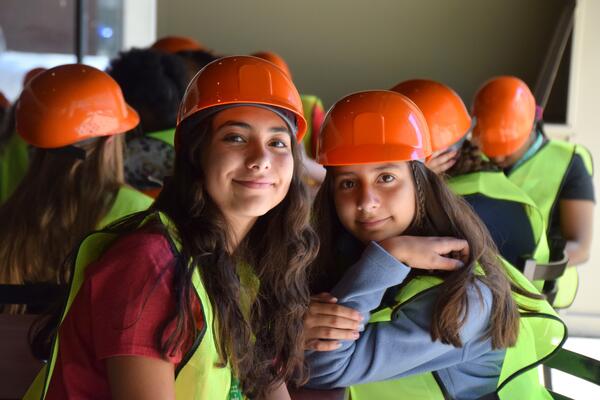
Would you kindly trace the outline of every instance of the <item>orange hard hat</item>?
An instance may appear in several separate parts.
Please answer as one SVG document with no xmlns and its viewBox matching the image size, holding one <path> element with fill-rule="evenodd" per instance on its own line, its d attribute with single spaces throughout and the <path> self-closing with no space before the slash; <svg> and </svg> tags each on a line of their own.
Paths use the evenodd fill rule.
<svg viewBox="0 0 600 400">
<path fill-rule="evenodd" d="M 417 79 L 402 82 L 390 90 L 404 95 L 413 101 L 419 108 L 422 112 L 427 122 L 430 134 L 431 140 L 432 151 L 438 151 L 446 149 L 460 141 L 468 132 L 471 125 L 471 119 L 466 107 L 458 94 L 448 87 L 440 83 L 431 80 Z"/>
<path fill-rule="evenodd" d="M 483 153 L 490 157 L 508 156 L 513 154 L 525 144 L 532 131 L 536 115 L 536 105 L 534 97 L 529 88 L 522 80 L 511 76 L 500 76 L 487 81 L 476 93 L 472 112 L 475 119 L 475 125 L 473 129 L 473 136 L 480 146 Z"/>
<path fill-rule="evenodd" d="M 41 73 L 46 71 L 47 69 L 42 67 L 38 67 L 30 70 L 24 75 L 23 82 L 23 86 L 25 86 L 35 77 Z"/>
<path fill-rule="evenodd" d="M 181 51 L 185 51 L 206 50 L 206 47 L 199 42 L 192 38 L 183 36 L 166 36 L 156 41 L 150 48 L 173 54 Z"/>
<path fill-rule="evenodd" d="M 284 59 L 276 53 L 269 51 L 265 51 L 261 52 L 253 53 L 252 56 L 258 57 L 266 60 L 276 65 L 284 71 L 290 78 L 292 77 L 291 72 L 288 65 Z"/>
<path fill-rule="evenodd" d="M 270 106 L 289 111 L 294 115 L 297 128 L 296 137 L 300 142 L 307 129 L 307 124 L 303 114 L 302 104 L 298 91 L 289 77 L 280 69 L 271 63 L 259 58 L 251 56 L 230 56 L 214 60 L 197 73 L 188 86 L 181 103 L 177 119 L 177 125 L 187 118 L 198 112 L 225 105 L 240 104 L 253 104 Z M 178 131 L 177 129 L 174 142 L 178 143 Z"/>
<path fill-rule="evenodd" d="M 354 93 L 341 99 L 327 113 L 317 144 L 317 162 L 325 166 L 365 164 L 417 160 L 422 160 L 431 154 L 431 148 L 428 127 L 423 114 L 413 102 L 403 95 L 390 91 L 377 90 Z"/>
<path fill-rule="evenodd" d="M 16 129 L 26 142 L 41 148 L 57 148 L 73 144 L 86 139 L 123 133 L 135 127 L 139 122 L 138 113 L 125 102 L 120 87 L 108 74 L 90 66 L 79 64 L 70 64 L 52 68 L 40 74 L 25 87 L 18 101 L 16 112 Z"/>
</svg>

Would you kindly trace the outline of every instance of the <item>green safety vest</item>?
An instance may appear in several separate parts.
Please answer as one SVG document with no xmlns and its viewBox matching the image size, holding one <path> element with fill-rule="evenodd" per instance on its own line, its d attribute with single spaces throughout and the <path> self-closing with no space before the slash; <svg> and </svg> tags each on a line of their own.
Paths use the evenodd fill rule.
<svg viewBox="0 0 600 400">
<path fill-rule="evenodd" d="M 214 317 L 211 304 L 197 269 L 192 276 L 193 286 L 202 308 L 205 329 L 199 332 L 192 348 L 184 358 L 176 371 L 175 384 L 176 399 L 194 399 L 211 400 L 241 398 L 229 392 L 232 384 L 232 373 L 229 366 L 217 367 L 220 361 L 213 332 Z M 75 263 L 75 267 L 69 290 L 68 299 L 62 315 L 61 323 L 65 317 L 83 283 L 87 266 L 99 258 L 110 245 L 118 238 L 118 234 L 101 231 L 97 231 L 86 237 L 79 247 Z M 52 353 L 47 365 L 42 369 L 25 395 L 24 400 L 43 399 L 47 392 L 52 376 L 59 348 L 58 334 L 54 337 Z M 164 214 L 158 213 L 158 217 L 171 233 L 169 238 L 174 247 L 179 250 L 180 246 L 172 224 Z"/>
<path fill-rule="evenodd" d="M 521 204 L 524 208 L 532 229 L 536 246 L 534 252 L 531 256 L 537 263 L 547 263 L 549 260 L 550 251 L 547 238 L 544 217 L 534 201 L 524 191 L 509 180 L 503 172 L 499 171 L 487 171 L 483 172 L 475 172 L 454 177 L 448 180 L 447 183 L 452 190 L 458 195 L 463 196 L 478 194 L 495 199 L 514 202 Z M 545 283 L 542 281 L 533 282 L 540 291 Z"/>
<path fill-rule="evenodd" d="M 0 204 L 7 200 L 19 184 L 27 172 L 29 162 L 28 145 L 19 135 L 15 133 L 11 137 L 0 152 Z"/>
<path fill-rule="evenodd" d="M 118 191 L 112 207 L 101 220 L 98 225 L 99 229 L 103 228 L 109 224 L 123 217 L 133 213 L 145 210 L 152 204 L 153 200 L 152 198 L 142 193 L 135 189 L 128 186 L 122 186 Z"/>
<path fill-rule="evenodd" d="M 175 128 L 165 130 L 147 133 L 146 132 L 145 136 L 150 137 L 165 143 L 171 146 L 172 147 L 174 147 L 174 142 Z"/>
<path fill-rule="evenodd" d="M 316 147 L 316 139 L 319 132 L 313 132 L 313 112 L 315 107 L 319 107 L 323 108 L 321 100 L 317 97 L 313 95 L 301 95 L 301 99 L 303 107 L 303 111 L 307 124 L 307 130 L 305 135 L 302 139 L 306 155 L 311 159 L 315 159 L 316 157 L 315 151 Z"/>
<path fill-rule="evenodd" d="M 544 300 L 532 299 L 513 292 L 513 297 L 518 305 L 520 312 L 520 328 L 516 346 L 507 349 L 498 382 L 496 393 L 501 400 L 526 399 L 553 399 L 549 393 L 539 381 L 537 366 L 559 349 L 566 339 L 566 327 L 549 304 Z M 349 387 L 351 400 L 395 400 L 401 397 L 413 400 L 443 400 L 449 398 L 436 379 L 435 371 L 392 380 L 356 385 Z M 421 294 L 444 282 L 439 277 L 422 275 L 414 278 L 397 293 L 394 306 L 382 309 L 371 316 L 370 323 L 375 322 L 390 321 L 398 309 L 419 298 Z M 509 278 L 519 286 L 534 293 L 538 292 L 524 276 L 507 262 L 501 262 Z"/>
<path fill-rule="evenodd" d="M 508 174 L 508 178 L 527 193 L 531 199 L 535 202 L 542 213 L 547 229 L 551 228 L 549 224 L 553 209 L 556 205 L 559 193 L 568 168 L 576 154 L 580 155 L 589 174 L 593 176 L 593 169 L 592 158 L 588 150 L 579 145 L 557 140 L 550 140 L 533 156 Z M 567 268 L 564 275 L 558 279 L 558 291 L 553 305 L 557 308 L 565 308 L 570 306 L 575 298 L 578 285 L 578 276 L 576 268 Z"/>
</svg>

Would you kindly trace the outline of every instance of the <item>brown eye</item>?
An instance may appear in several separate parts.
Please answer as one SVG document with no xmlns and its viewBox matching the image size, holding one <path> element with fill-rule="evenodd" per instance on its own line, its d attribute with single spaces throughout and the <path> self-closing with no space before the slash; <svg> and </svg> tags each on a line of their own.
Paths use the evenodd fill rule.
<svg viewBox="0 0 600 400">
<path fill-rule="evenodd" d="M 356 185 L 354 181 L 350 180 L 344 180 L 340 182 L 340 188 L 344 190 L 346 190 L 354 188 Z"/>
<path fill-rule="evenodd" d="M 278 148 L 285 148 L 287 147 L 287 143 L 286 143 L 282 140 L 278 140 L 278 139 L 270 142 L 270 146 Z"/>
<path fill-rule="evenodd" d="M 244 139 L 241 135 L 237 134 L 227 134 L 223 139 L 223 141 L 230 142 L 238 143 L 242 143 L 246 141 Z"/>
<path fill-rule="evenodd" d="M 380 182 L 386 183 L 390 183 L 396 180 L 395 176 L 390 174 L 382 174 L 379 178 Z"/>
</svg>

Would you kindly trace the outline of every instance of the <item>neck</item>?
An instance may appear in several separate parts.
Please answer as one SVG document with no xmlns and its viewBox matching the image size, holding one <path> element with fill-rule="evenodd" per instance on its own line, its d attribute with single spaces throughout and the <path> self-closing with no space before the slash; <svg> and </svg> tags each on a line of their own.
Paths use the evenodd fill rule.
<svg viewBox="0 0 600 400">
<path fill-rule="evenodd" d="M 225 218 L 227 222 L 228 228 L 227 237 L 228 241 L 227 250 L 230 254 L 233 254 L 237 248 L 239 244 L 246 236 L 256 221 L 257 217 L 242 217 L 238 216 L 226 215 Z"/>
</svg>

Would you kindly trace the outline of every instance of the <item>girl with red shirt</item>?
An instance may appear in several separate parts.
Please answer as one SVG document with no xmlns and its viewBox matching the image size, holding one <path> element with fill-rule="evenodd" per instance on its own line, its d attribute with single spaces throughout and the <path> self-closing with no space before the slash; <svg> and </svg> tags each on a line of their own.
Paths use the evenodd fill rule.
<svg viewBox="0 0 600 400">
<path fill-rule="evenodd" d="M 80 247 L 74 261 L 74 277 L 68 301 L 48 369 L 30 389 L 28 396 L 40 398 L 40 390 L 45 390 L 45 399 L 69 398 L 160 399 L 185 398 L 205 399 L 264 398 L 288 398 L 283 381 L 302 380 L 302 318 L 309 302 L 305 270 L 317 251 L 317 237 L 308 225 L 308 198 L 301 180 L 299 143 L 306 129 L 300 98 L 291 80 L 281 70 L 266 61 L 251 56 L 233 56 L 217 60 L 203 68 L 190 83 L 180 107 L 175 138 L 176 155 L 174 172 L 149 212 L 138 213 L 109 227 L 105 232 L 87 237 Z"/>
</svg>

